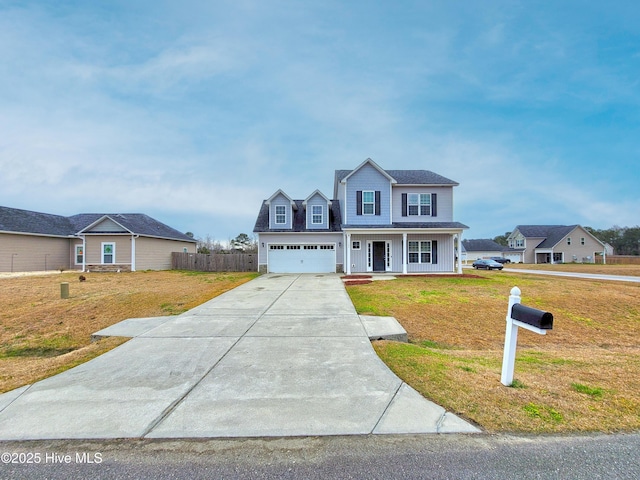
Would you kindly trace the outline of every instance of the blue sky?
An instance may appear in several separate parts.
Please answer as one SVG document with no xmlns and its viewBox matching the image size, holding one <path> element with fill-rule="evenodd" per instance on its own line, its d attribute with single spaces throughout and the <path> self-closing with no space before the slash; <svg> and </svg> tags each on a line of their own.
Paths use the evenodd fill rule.
<svg viewBox="0 0 640 480">
<path fill-rule="evenodd" d="M 225 241 L 242 232 L 251 233 L 262 200 L 281 188 L 294 198 L 304 198 L 317 188 L 331 196 L 334 170 L 354 168 L 369 157 L 386 169 L 428 169 L 455 180 L 455 220 L 471 226 L 465 238 L 495 237 L 520 224 L 581 224 L 601 228 L 640 224 L 640 10 L 633 2 L 559 1 L 251 1 L 0 1 L 0 205 L 66 215 L 84 212 L 144 212 L 182 231 Z"/>
</svg>

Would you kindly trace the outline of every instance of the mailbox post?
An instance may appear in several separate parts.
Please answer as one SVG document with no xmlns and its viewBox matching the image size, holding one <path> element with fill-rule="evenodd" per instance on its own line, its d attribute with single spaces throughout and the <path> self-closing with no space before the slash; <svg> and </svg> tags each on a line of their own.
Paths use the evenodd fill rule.
<svg viewBox="0 0 640 480">
<path fill-rule="evenodd" d="M 553 323 L 553 316 L 551 313 L 521 305 L 521 290 L 517 287 L 513 287 L 510 293 L 508 309 L 506 320 L 506 326 L 505 343 L 502 368 L 501 383 L 506 386 L 510 386 L 513 382 L 515 360 L 518 332 L 518 328 L 521 327 L 542 335 L 546 335 L 547 330 L 552 329 Z"/>
</svg>

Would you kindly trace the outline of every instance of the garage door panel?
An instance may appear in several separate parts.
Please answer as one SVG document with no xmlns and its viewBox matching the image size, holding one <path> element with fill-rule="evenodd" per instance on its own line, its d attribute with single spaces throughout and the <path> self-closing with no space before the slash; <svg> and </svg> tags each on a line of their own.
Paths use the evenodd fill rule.
<svg viewBox="0 0 640 480">
<path fill-rule="evenodd" d="M 335 272 L 336 260 L 336 253 L 334 245 L 315 244 L 313 245 L 301 245 L 270 245 L 268 256 L 268 271 L 274 273 L 330 273 Z"/>
</svg>

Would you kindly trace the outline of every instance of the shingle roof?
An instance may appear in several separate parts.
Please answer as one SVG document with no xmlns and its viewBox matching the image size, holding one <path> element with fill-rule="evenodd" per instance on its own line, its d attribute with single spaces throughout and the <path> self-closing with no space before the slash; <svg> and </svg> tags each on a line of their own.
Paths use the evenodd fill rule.
<svg viewBox="0 0 640 480">
<path fill-rule="evenodd" d="M 465 248 L 467 252 L 482 251 L 504 251 L 509 249 L 499 244 L 491 239 L 463 239 L 462 243 Z"/>
<path fill-rule="evenodd" d="M 176 230 L 144 214 L 80 214 L 67 217 L 6 207 L 0 207 L 0 231 L 69 237 L 85 229 L 93 223 L 104 217 L 108 216 L 135 234 L 186 241 L 194 242 L 195 240 Z"/>
<path fill-rule="evenodd" d="M 306 211 L 303 205 L 304 200 L 294 200 L 297 208 L 293 213 L 293 229 L 269 229 L 269 207 L 265 200 L 262 205 L 254 227 L 253 232 L 257 233 L 272 232 L 340 232 L 341 221 L 341 214 L 339 202 L 335 200 L 331 200 L 331 207 L 329 210 L 329 229 L 307 229 L 306 224 Z"/>
<path fill-rule="evenodd" d="M 452 180 L 435 173 L 428 170 L 385 170 L 385 172 L 395 179 L 399 185 L 458 185 L 458 183 Z M 337 185 L 342 180 L 354 170 L 335 170 L 335 182 Z"/>
<path fill-rule="evenodd" d="M 561 240 L 579 225 L 564 226 L 566 225 L 518 225 L 516 228 L 525 238 L 545 238 L 536 248 L 550 248 L 556 245 Z"/>
<path fill-rule="evenodd" d="M 80 214 L 69 217 L 77 229 L 75 233 L 83 231 L 92 224 L 104 217 L 107 216 L 127 229 L 132 232 L 139 235 L 181 240 L 188 241 L 196 241 L 191 238 L 167 225 L 160 222 L 145 214 L 133 213 L 99 214 Z"/>
<path fill-rule="evenodd" d="M 7 207 L 0 207 L 0 231 L 57 236 L 69 236 L 73 230 L 73 226 L 68 217 L 56 215 L 24 210 Z"/>
</svg>

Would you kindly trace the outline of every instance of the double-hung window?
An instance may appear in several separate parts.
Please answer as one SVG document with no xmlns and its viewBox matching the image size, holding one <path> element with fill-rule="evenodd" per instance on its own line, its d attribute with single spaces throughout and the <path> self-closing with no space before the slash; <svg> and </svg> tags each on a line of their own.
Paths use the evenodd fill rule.
<svg viewBox="0 0 640 480">
<path fill-rule="evenodd" d="M 413 216 L 431 216 L 431 194 L 420 194 L 414 193 L 412 194 L 408 194 L 407 199 L 408 215 Z"/>
<path fill-rule="evenodd" d="M 375 215 L 375 191 L 362 191 L 362 213 L 365 215 Z"/>
<path fill-rule="evenodd" d="M 84 250 L 83 245 L 76 245 L 75 248 L 76 259 L 75 262 L 77 265 L 81 265 L 83 262 L 83 254 Z"/>
<path fill-rule="evenodd" d="M 431 241 L 408 241 L 408 259 L 409 263 L 427 264 L 431 263 Z"/>
<path fill-rule="evenodd" d="M 115 243 L 102 243 L 102 264 L 115 264 Z"/>
<path fill-rule="evenodd" d="M 278 225 L 286 224 L 286 206 L 282 205 L 276 205 L 275 208 L 275 224 L 280 224 Z"/>
<path fill-rule="evenodd" d="M 312 208 L 312 224 L 316 225 L 321 224 L 323 224 L 323 209 L 322 205 L 313 205 Z"/>
</svg>

